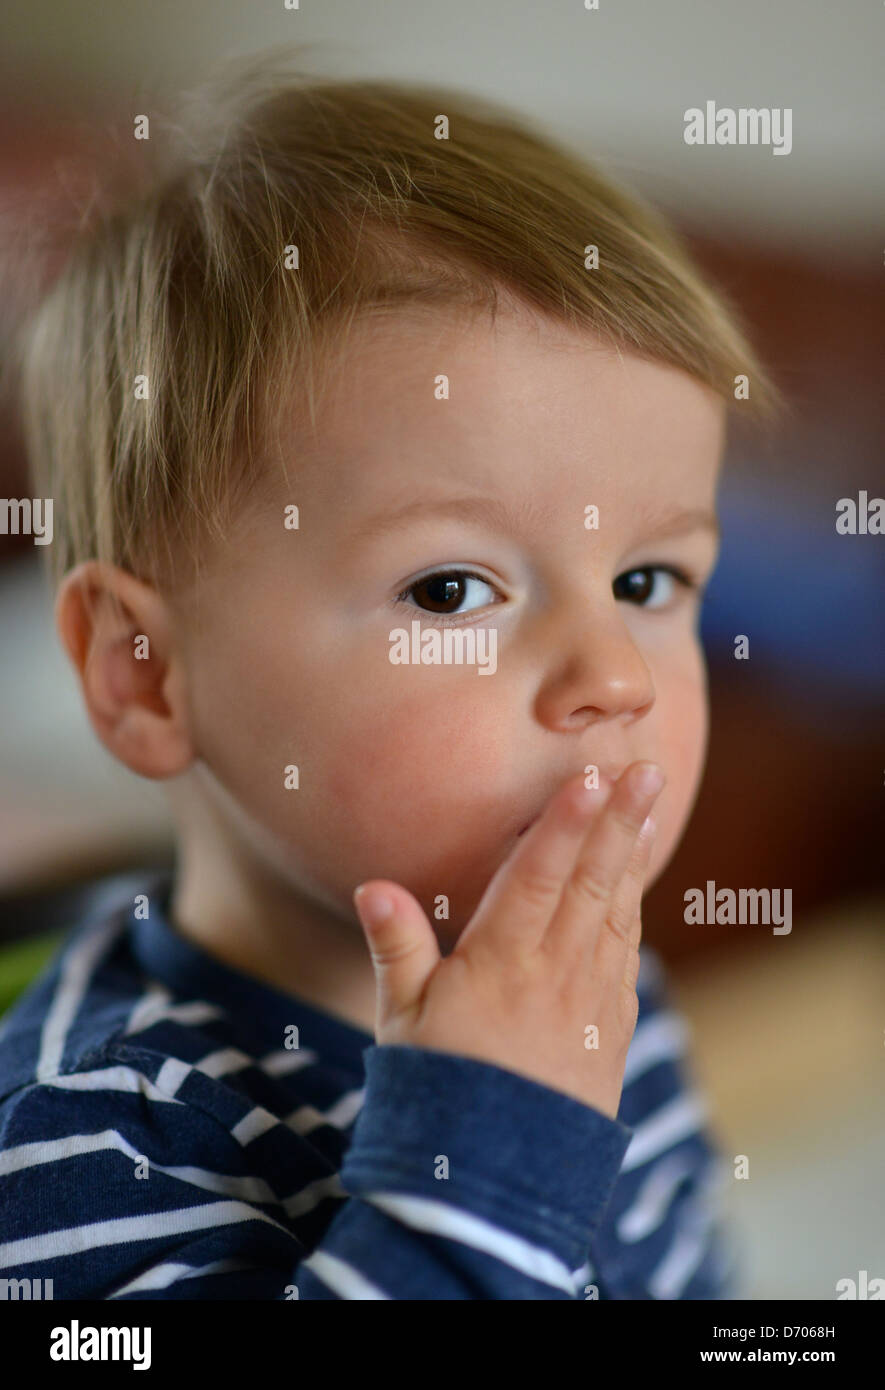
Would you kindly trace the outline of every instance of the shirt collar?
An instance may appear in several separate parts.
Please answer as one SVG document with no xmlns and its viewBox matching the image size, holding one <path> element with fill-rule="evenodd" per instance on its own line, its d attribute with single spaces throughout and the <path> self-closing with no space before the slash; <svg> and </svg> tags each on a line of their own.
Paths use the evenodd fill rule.
<svg viewBox="0 0 885 1390">
<path fill-rule="evenodd" d="M 174 995 L 219 1004 L 229 1015 L 253 1055 L 285 1048 L 286 1027 L 297 1025 L 299 1045 L 357 1073 L 364 1072 L 362 1052 L 375 1042 L 373 1035 L 301 999 L 233 969 L 177 933 L 169 923 L 169 904 L 172 886 L 171 875 L 163 874 L 150 881 L 143 890 L 149 901 L 149 917 L 137 918 L 135 904 L 127 912 L 127 927 L 134 956 L 146 973 L 168 987 Z"/>
</svg>

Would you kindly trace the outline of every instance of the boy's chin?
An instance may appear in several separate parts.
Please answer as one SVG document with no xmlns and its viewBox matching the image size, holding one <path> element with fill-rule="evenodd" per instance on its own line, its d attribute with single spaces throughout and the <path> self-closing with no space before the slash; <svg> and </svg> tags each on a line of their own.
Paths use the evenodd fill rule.
<svg viewBox="0 0 885 1390">
<path fill-rule="evenodd" d="M 643 900 L 662 876 L 673 856 L 673 850 L 669 849 L 665 857 L 659 859 L 657 853 L 653 852 L 652 861 L 647 870 L 644 878 L 643 895 Z"/>
</svg>

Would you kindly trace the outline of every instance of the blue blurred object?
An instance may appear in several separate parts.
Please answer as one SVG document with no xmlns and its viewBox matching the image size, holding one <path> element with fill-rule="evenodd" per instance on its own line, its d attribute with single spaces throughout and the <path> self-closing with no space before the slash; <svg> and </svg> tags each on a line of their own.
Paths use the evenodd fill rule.
<svg viewBox="0 0 885 1390">
<path fill-rule="evenodd" d="M 711 665 L 747 667 L 755 674 L 764 665 L 765 675 L 812 712 L 822 706 L 830 713 L 836 695 L 842 717 L 846 706 L 885 706 L 885 535 L 841 535 L 836 532 L 836 505 L 841 494 L 808 500 L 766 484 L 764 493 L 744 479 L 732 480 L 725 474 L 720 491 L 721 555 L 708 589 L 701 620 L 701 633 Z M 746 664 L 734 660 L 734 639 L 739 633 L 749 637 L 750 659 Z M 869 497 L 883 494 L 885 487 L 868 486 Z"/>
</svg>

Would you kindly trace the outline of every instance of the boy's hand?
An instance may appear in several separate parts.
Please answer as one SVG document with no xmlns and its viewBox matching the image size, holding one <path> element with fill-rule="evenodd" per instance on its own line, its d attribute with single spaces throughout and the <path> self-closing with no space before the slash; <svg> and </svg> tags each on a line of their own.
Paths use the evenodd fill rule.
<svg viewBox="0 0 885 1390">
<path fill-rule="evenodd" d="M 655 829 L 640 832 L 661 787 L 645 792 L 634 784 L 651 764 L 634 763 L 623 772 L 606 799 L 605 789 L 587 792 L 582 773 L 562 786 L 493 877 L 475 913 L 448 957 L 442 958 L 433 928 L 417 900 L 399 884 L 373 879 L 356 890 L 354 899 L 372 957 L 377 983 L 375 1036 L 378 1044 L 404 1044 L 473 1057 L 519 1073 L 569 1095 L 611 1117 L 617 1117 L 627 1052 L 639 1012 L 635 986 L 639 968 L 640 904 Z M 393 914 L 372 924 L 372 904 L 386 897 Z M 598 1049 L 584 1047 L 589 1024 L 598 1028 Z"/>
</svg>

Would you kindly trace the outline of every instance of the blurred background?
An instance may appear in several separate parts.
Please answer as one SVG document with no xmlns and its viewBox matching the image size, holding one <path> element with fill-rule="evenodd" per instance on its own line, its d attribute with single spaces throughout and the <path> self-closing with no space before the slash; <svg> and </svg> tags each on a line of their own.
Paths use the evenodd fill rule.
<svg viewBox="0 0 885 1390">
<path fill-rule="evenodd" d="M 435 82 L 502 101 L 660 206 L 686 235 L 698 259 L 743 310 L 756 345 L 791 404 L 790 417 L 770 438 L 731 435 L 721 496 L 722 556 L 704 608 L 703 632 L 710 662 L 712 729 L 707 772 L 694 817 L 675 860 L 647 899 L 644 936 L 668 966 L 677 1006 L 690 1018 L 694 1068 L 726 1156 L 749 1155 L 751 1181 L 733 1183 L 732 1199 L 754 1298 L 833 1298 L 839 1278 L 885 1277 L 885 1230 L 880 1181 L 885 1153 L 885 536 L 836 534 L 836 503 L 843 497 L 885 496 L 885 361 L 882 53 L 885 6 L 859 0 L 840 6 L 796 0 L 746 0 L 741 4 L 643 0 L 586 10 L 582 0 L 447 0 L 302 0 L 301 4 L 176 0 L 12 4 L 3 0 L 0 81 L 0 254 L 8 253 L 26 218 L 54 215 L 107 156 L 113 129 L 129 128 L 152 94 L 193 84 L 218 60 L 287 40 L 316 44 L 310 64 L 319 74 Z M 52 626 L 52 604 L 30 536 L 0 536 L 0 942 L 17 944 L 69 923 L 73 890 L 106 876 L 171 862 L 171 842 L 162 793 L 114 764 L 92 733 Z M 769 147 L 685 146 L 684 111 L 709 100 L 720 106 L 793 109 L 793 152 L 776 158 Z M 721 887 L 792 889 L 793 930 L 780 937 L 764 926 L 687 926 L 682 894 L 710 880 Z M 0 431 L 0 496 L 31 496 L 14 403 L 5 400 Z M 14 280 L 0 296 L 0 340 L 17 307 Z M 736 635 L 750 638 L 750 661 L 733 659 Z"/>
</svg>

